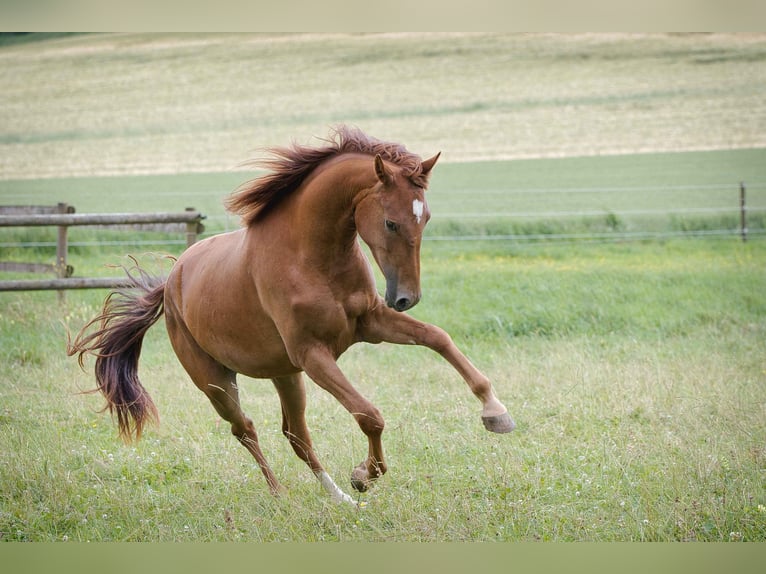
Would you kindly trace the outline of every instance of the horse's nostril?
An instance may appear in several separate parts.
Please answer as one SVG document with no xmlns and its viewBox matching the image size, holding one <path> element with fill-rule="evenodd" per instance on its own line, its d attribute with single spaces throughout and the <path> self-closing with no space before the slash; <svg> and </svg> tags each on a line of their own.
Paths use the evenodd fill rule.
<svg viewBox="0 0 766 574">
<path fill-rule="evenodd" d="M 403 297 L 396 300 L 395 305 L 395 309 L 398 311 L 403 311 L 410 308 L 411 302 L 409 298 Z"/>
</svg>

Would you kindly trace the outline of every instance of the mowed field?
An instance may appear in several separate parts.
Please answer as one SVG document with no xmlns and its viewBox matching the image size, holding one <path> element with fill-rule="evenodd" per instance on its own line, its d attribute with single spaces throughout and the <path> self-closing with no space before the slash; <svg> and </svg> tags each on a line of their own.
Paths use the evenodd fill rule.
<svg viewBox="0 0 766 574">
<path fill-rule="evenodd" d="M 382 139 L 401 142 L 426 157 L 442 149 L 444 162 L 668 151 L 766 147 L 766 101 L 764 97 L 766 41 L 763 35 L 537 35 L 481 34 L 315 35 L 163 35 L 119 34 L 54 38 L 45 42 L 9 44 L 0 51 L 3 87 L 0 97 L 0 179 L 136 173 L 218 172 L 237 168 L 257 148 L 326 136 L 328 126 L 341 122 L 351 123 Z"/>
<path fill-rule="evenodd" d="M 243 405 L 256 424 L 264 452 L 289 493 L 272 499 L 258 468 L 175 360 L 161 323 L 148 333 L 140 373 L 163 419 L 136 445 L 122 445 L 98 395 L 80 393 L 93 387 L 92 361 L 84 372 L 65 353 L 67 336 L 98 312 L 104 291 L 69 292 L 61 304 L 54 292 L 0 294 L 0 541 L 765 541 L 766 529 L 766 245 L 761 234 L 766 196 L 766 36 L 349 35 L 73 35 L 0 46 L 5 91 L 0 94 L 0 204 L 69 202 L 80 212 L 177 211 L 192 205 L 207 215 L 207 234 L 233 229 L 239 223 L 223 211 L 222 199 L 255 173 L 239 166 L 262 146 L 309 143 L 335 123 L 350 122 L 381 138 L 400 141 L 425 157 L 443 151 L 428 194 L 433 216 L 423 248 L 423 300 L 411 314 L 444 327 L 491 380 L 519 426 L 511 435 L 490 435 L 481 426 L 478 403 L 451 368 L 428 350 L 387 346 L 358 346 L 341 358 L 341 367 L 387 419 L 384 441 L 390 471 L 352 509 L 333 504 L 282 436 L 278 398 L 269 381 L 240 380 Z M 111 275 L 129 252 L 159 271 L 168 267 L 148 252 L 180 252 L 172 236 L 73 229 L 70 259 L 78 276 Z M 353 420 L 328 394 L 309 384 L 308 420 L 319 456 L 337 482 L 349 491 L 348 476 L 368 448 Z M 48 261 L 52 248 L 14 246 L 55 241 L 53 229 L 1 230 L 0 259 Z M 681 238 L 675 232 L 737 231 L 740 181 L 747 183 L 751 239 L 745 244 L 735 235 Z M 631 240 L 630 233 L 655 232 L 653 239 Z"/>
</svg>

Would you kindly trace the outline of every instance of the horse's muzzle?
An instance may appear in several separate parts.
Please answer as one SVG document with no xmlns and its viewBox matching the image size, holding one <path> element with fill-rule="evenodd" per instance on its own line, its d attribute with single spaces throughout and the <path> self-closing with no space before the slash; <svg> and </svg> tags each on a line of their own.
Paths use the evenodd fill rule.
<svg viewBox="0 0 766 574">
<path fill-rule="evenodd" d="M 392 297 L 387 292 L 386 297 L 386 305 L 398 312 L 403 312 L 415 306 L 419 302 L 420 298 L 418 295 L 413 295 L 402 293 L 400 293 Z"/>
<path fill-rule="evenodd" d="M 393 309 L 398 312 L 403 312 L 415 306 L 419 301 L 421 296 L 419 291 L 413 292 L 406 288 L 400 287 L 398 278 L 389 276 L 385 274 L 386 276 L 386 285 L 385 300 L 388 307 Z"/>
</svg>

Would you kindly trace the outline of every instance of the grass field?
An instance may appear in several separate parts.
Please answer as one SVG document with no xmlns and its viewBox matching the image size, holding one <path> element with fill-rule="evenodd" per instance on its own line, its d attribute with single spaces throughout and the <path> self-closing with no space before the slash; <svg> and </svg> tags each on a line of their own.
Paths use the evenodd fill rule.
<svg viewBox="0 0 766 574">
<path fill-rule="evenodd" d="M 143 173 L 215 172 L 237 168 L 255 148 L 325 136 L 328 126 L 340 122 L 353 123 L 379 138 L 402 142 L 425 158 L 442 149 L 444 162 L 714 149 L 766 147 L 766 37 L 762 34 L 712 35 L 516 35 L 512 34 L 220 35 L 93 34 L 8 46 L 0 49 L 0 67 L 4 72 L 0 103 L 0 179 Z"/>
<path fill-rule="evenodd" d="M 326 36 L 208 36 L 96 35 L 64 37 L 0 47 L 0 67 L 8 72 L 0 101 L 0 203 L 72 203 L 81 212 L 202 210 L 211 234 L 238 225 L 223 213 L 222 199 L 250 175 L 234 168 L 255 147 L 323 135 L 331 122 L 352 121 L 376 135 L 405 142 L 424 156 L 442 149 L 445 161 L 435 169 L 429 199 L 434 215 L 422 253 L 424 299 L 411 314 L 444 327 L 491 380 L 519 426 L 512 435 L 490 435 L 480 425 L 479 404 L 449 366 L 425 349 L 358 346 L 342 357 L 340 366 L 387 418 L 384 443 L 390 470 L 361 500 L 358 510 L 333 505 L 281 435 L 279 401 L 270 383 L 245 379 L 240 384 L 245 409 L 254 420 L 267 458 L 290 493 L 272 499 L 253 460 L 231 435 L 176 361 L 161 324 L 148 333 L 140 373 L 163 418 L 137 445 L 122 445 L 98 395 L 80 394 L 94 383 L 64 352 L 67 329 L 76 330 L 98 311 L 104 291 L 69 292 L 63 305 L 52 292 L 0 294 L 0 541 L 765 541 L 766 532 L 766 245 L 761 234 L 744 244 L 735 237 L 620 241 L 618 231 L 736 228 L 739 181 L 749 182 L 750 226 L 762 231 L 766 196 L 765 38 L 761 36 L 501 36 L 496 35 Z M 366 453 L 366 442 L 350 416 L 328 395 L 310 384 L 308 419 L 319 456 L 336 481 L 346 488 L 351 469 Z M 74 246 L 70 258 L 77 275 L 110 275 L 126 254 L 156 250 L 152 245 Z M 455 240 L 473 236 L 570 232 L 616 233 L 599 241 Z M 47 230 L 2 231 L 0 242 L 53 240 Z M 72 230 L 72 241 L 126 240 L 124 232 Z M 17 249 L 3 246 L 0 259 L 49 258 L 50 248 Z M 370 85 L 396 86 L 397 99 Z"/>
<path fill-rule="evenodd" d="M 512 435 L 490 435 L 480 426 L 478 404 L 451 369 L 425 350 L 384 346 L 355 348 L 342 358 L 343 369 L 388 418 L 384 439 L 391 471 L 361 500 L 369 504 L 358 512 L 332 505 L 281 435 L 278 402 L 269 382 L 242 382 L 244 407 L 255 420 L 267 457 L 291 492 L 281 500 L 272 500 L 253 461 L 229 433 L 177 364 L 161 327 L 149 333 L 141 373 L 161 412 L 162 423 L 135 446 L 121 446 L 109 417 L 97 413 L 102 399 L 77 393 L 92 386 L 92 378 L 64 356 L 65 326 L 76 328 L 95 312 L 101 293 L 69 294 L 66 306 L 57 309 L 53 293 L 5 294 L 0 321 L 3 365 L 0 481 L 4 485 L 0 530 L 5 540 L 635 540 L 762 540 L 766 537 L 764 367 L 766 252 L 762 241 L 743 245 L 731 239 L 607 246 L 547 246 L 516 255 L 437 244 L 424 252 L 424 300 L 413 314 L 444 326 L 489 376 L 519 423 Z M 341 485 L 367 448 L 352 420 L 329 395 L 309 387 L 309 421 L 320 457 Z"/>
</svg>

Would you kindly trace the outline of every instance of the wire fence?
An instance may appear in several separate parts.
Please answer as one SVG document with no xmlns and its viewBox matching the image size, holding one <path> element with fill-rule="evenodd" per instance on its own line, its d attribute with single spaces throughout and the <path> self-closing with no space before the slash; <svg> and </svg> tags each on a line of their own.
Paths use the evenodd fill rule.
<svg viewBox="0 0 766 574">
<path fill-rule="evenodd" d="M 744 239 L 766 237 L 766 182 L 731 183 L 688 185 L 601 187 L 488 189 L 450 192 L 441 196 L 432 196 L 432 222 L 424 235 L 424 241 L 447 242 L 486 241 L 530 244 L 543 242 L 558 243 L 586 242 L 601 243 L 677 238 L 740 237 Z M 69 247 L 183 247 L 187 242 L 183 239 L 161 234 L 156 237 L 130 237 L 127 233 L 114 231 L 114 238 L 108 238 L 101 234 L 98 238 L 74 239 L 69 242 Z M 200 238 L 239 228 L 238 216 L 220 212 L 207 214 L 205 231 Z M 56 240 L 5 240 L 0 239 L 0 249 L 23 248 L 39 249 L 56 247 Z M 455 210 L 465 204 L 465 196 L 478 194 L 495 200 L 483 201 L 483 210 Z M 613 224 L 606 230 L 589 228 L 582 220 L 590 218 L 603 220 L 610 217 Z M 535 198 L 536 209 L 511 210 L 509 206 L 518 203 L 529 204 L 529 200 L 520 202 L 514 200 L 523 196 Z M 541 232 L 528 224 L 536 222 L 547 228 Z M 556 225 L 557 222 L 575 222 L 570 225 Z M 690 223 L 683 218 L 699 218 Z M 688 204 L 689 197 L 698 204 Z"/>
<path fill-rule="evenodd" d="M 654 239 L 738 236 L 744 241 L 751 237 L 766 237 L 766 182 L 748 183 L 741 182 L 700 185 L 679 185 L 610 187 L 495 189 L 481 191 L 480 200 L 500 195 L 507 204 L 520 203 L 518 197 L 535 196 L 538 210 L 509 210 L 499 203 L 488 202 L 491 208 L 480 211 L 441 211 L 437 220 L 460 224 L 469 231 L 478 221 L 479 233 L 431 233 L 423 238 L 430 241 L 499 241 L 521 243 L 550 242 L 611 242 Z M 481 229 L 483 221 L 497 222 L 490 232 Z M 502 232 L 503 220 L 512 230 L 519 227 L 522 231 Z M 545 231 L 539 232 L 530 222 L 538 222 Z"/>
</svg>

